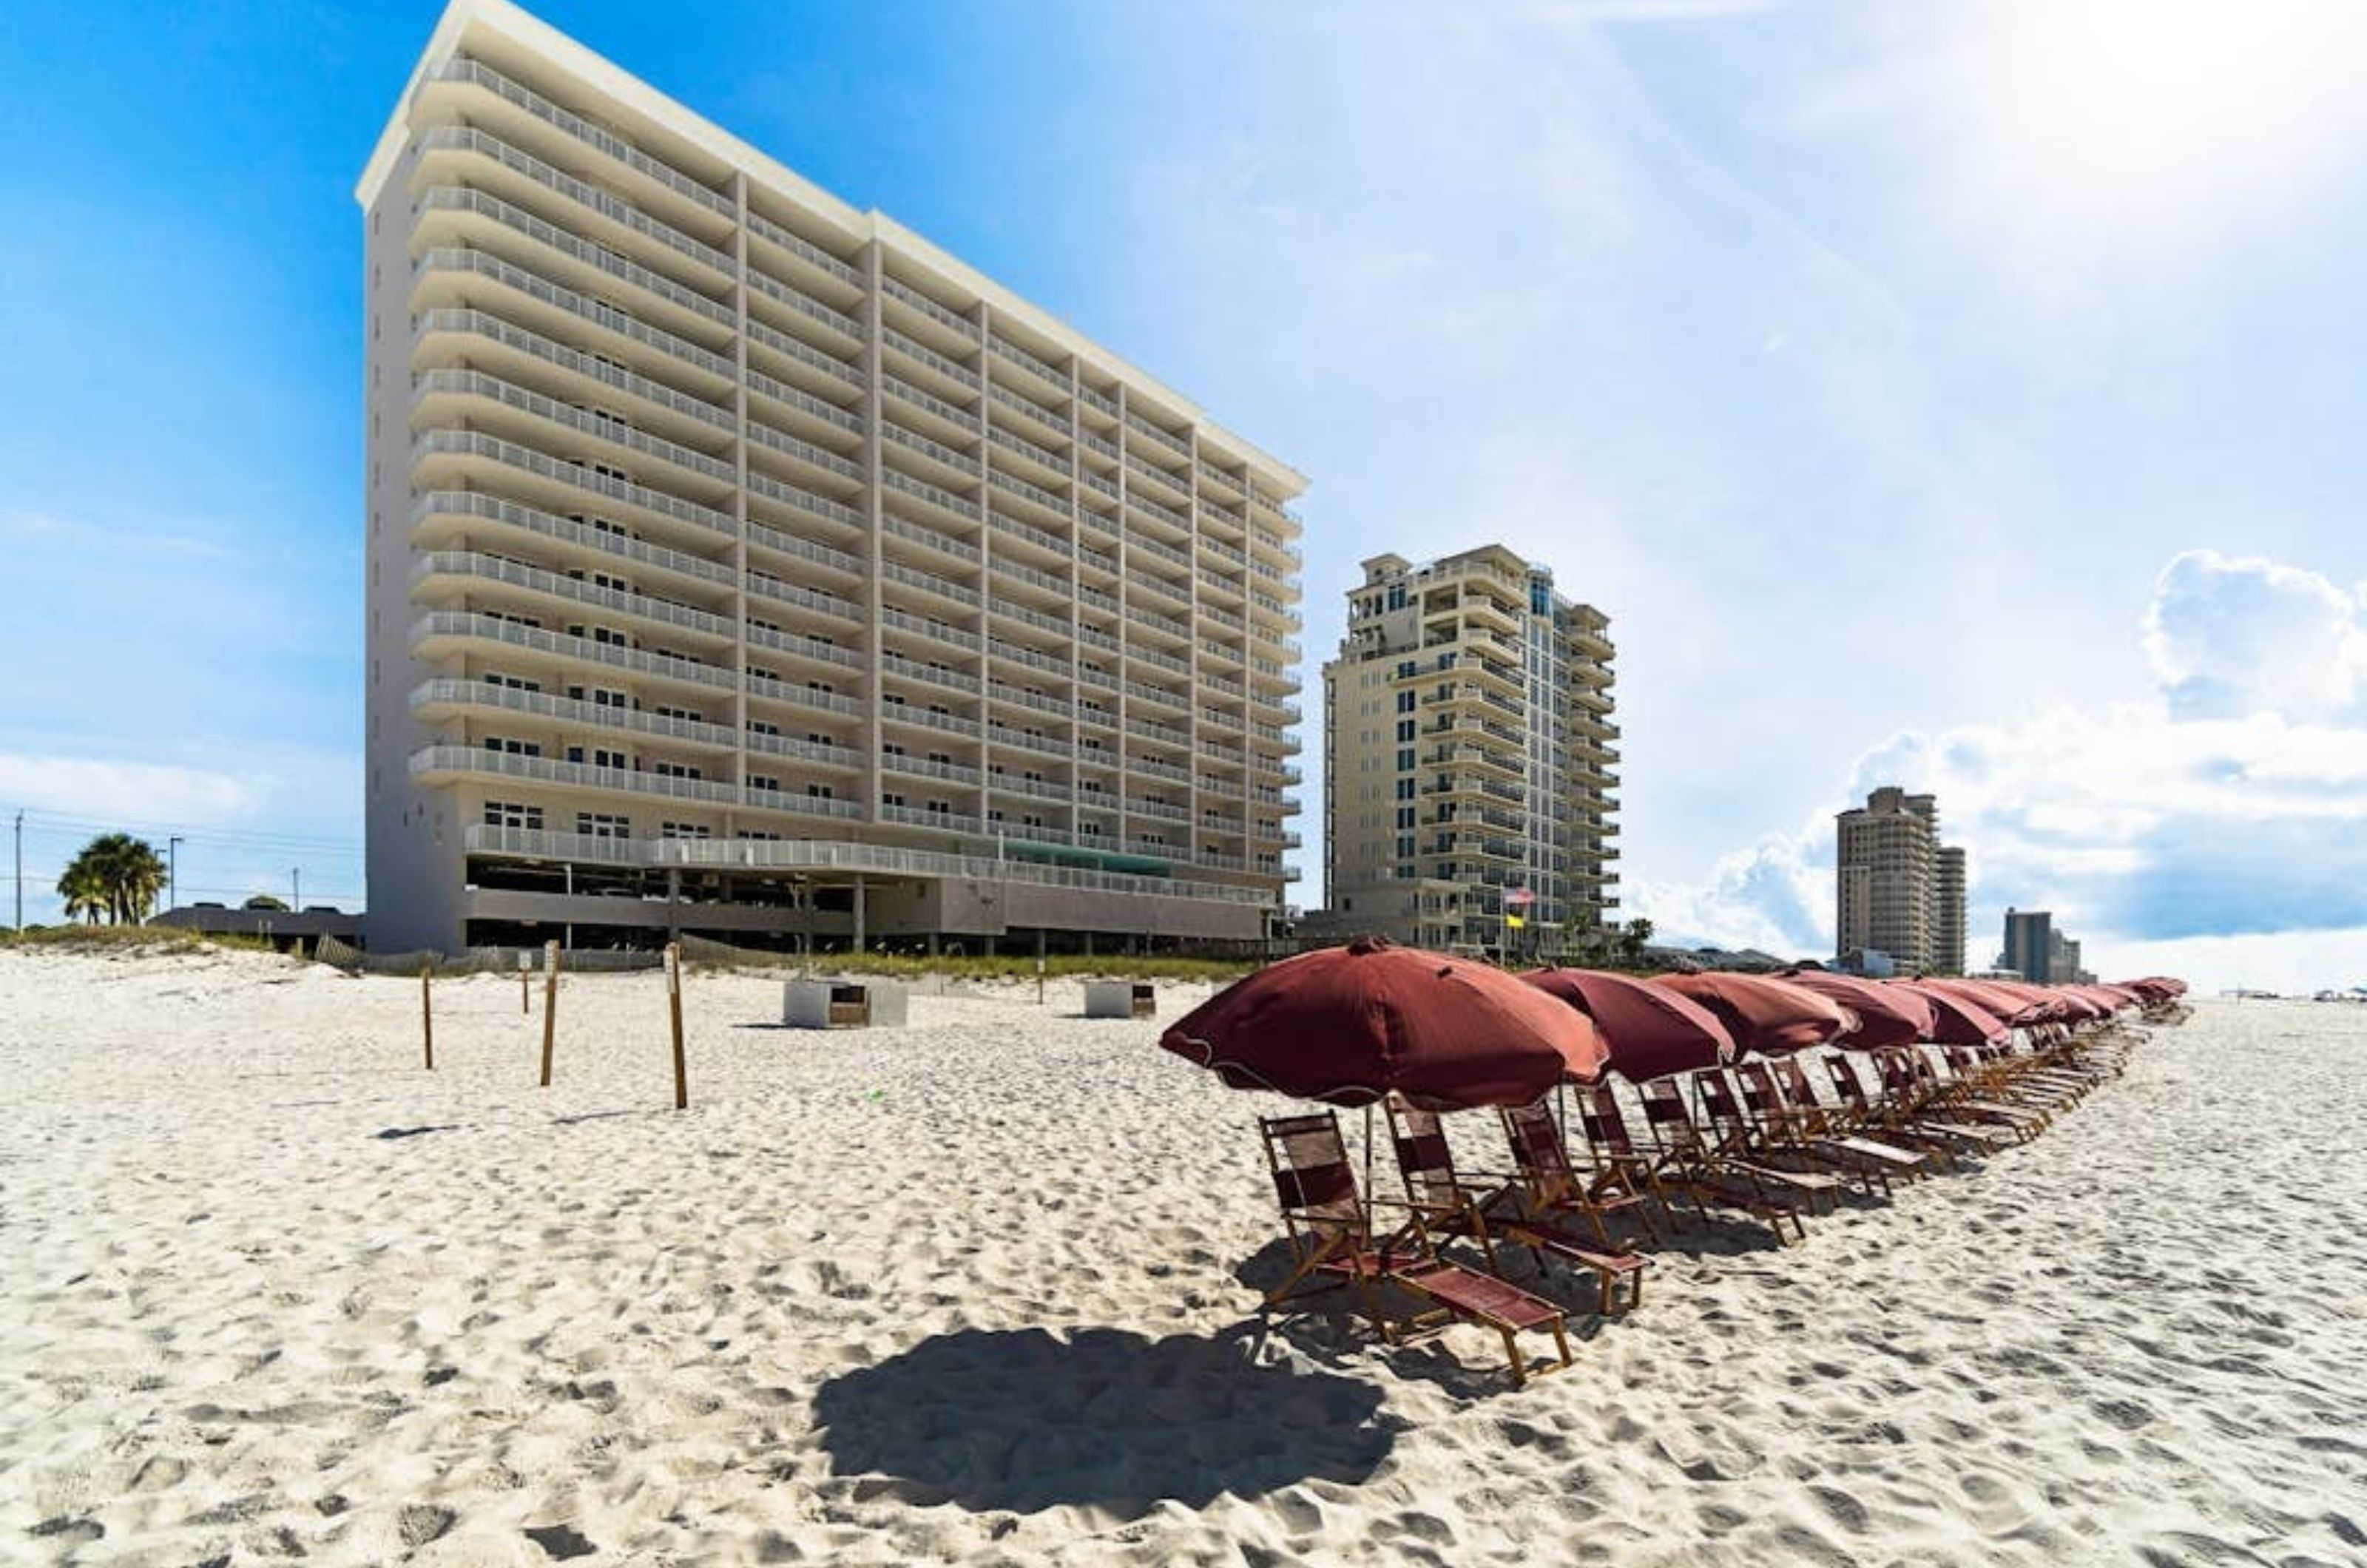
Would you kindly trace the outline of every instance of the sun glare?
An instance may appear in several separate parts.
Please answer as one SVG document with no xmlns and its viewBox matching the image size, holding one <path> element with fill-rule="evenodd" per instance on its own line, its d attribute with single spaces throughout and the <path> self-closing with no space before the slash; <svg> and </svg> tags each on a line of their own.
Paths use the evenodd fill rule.
<svg viewBox="0 0 2367 1568">
<path fill-rule="evenodd" d="M 2234 179 L 2279 181 L 2306 173 L 2340 131 L 2357 124 L 2367 64 L 2367 5 L 2350 0 L 2024 0 L 2007 8 L 1988 119 L 1995 131 L 2059 183 L 2135 200 Z"/>
</svg>

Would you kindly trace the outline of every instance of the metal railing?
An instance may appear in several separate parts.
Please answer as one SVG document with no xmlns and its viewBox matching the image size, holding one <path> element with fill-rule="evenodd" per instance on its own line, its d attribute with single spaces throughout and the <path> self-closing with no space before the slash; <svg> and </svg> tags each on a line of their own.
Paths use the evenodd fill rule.
<svg viewBox="0 0 2367 1568">
<path fill-rule="evenodd" d="M 860 479 L 863 470 L 859 465 L 834 452 L 812 443 L 779 431 L 752 417 L 746 424 L 748 437 L 755 445 L 810 464 L 844 478 Z"/>
<path fill-rule="evenodd" d="M 729 564 L 655 546 L 607 530 L 582 524 L 480 491 L 434 491 L 422 493 L 413 503 L 411 519 L 414 528 L 429 515 L 471 516 L 505 524 L 570 545 L 594 549 L 617 558 L 680 573 L 728 587 L 736 582 L 736 574 Z"/>
<path fill-rule="evenodd" d="M 414 393 L 478 397 L 642 455 L 674 464 L 719 482 L 730 483 L 736 479 L 737 468 L 695 449 L 642 431 L 630 424 L 530 390 L 484 372 L 464 369 L 434 369 L 413 376 Z"/>
<path fill-rule="evenodd" d="M 883 326 L 880 340 L 889 348 L 972 390 L 978 389 L 982 384 L 978 372 L 942 355 L 895 329 Z"/>
<path fill-rule="evenodd" d="M 861 653 L 823 639 L 751 624 L 745 629 L 746 638 L 751 644 L 855 670 L 866 668 Z"/>
<path fill-rule="evenodd" d="M 588 466 L 565 462 L 509 441 L 472 432 L 438 430 L 424 433 L 413 444 L 414 459 L 436 455 L 482 457 L 729 536 L 738 533 L 739 523 L 726 513 L 632 483 L 597 473 Z"/>
<path fill-rule="evenodd" d="M 897 300 L 974 343 L 978 341 L 980 328 L 977 322 L 942 305 L 896 278 L 882 275 L 880 285 L 885 297 Z"/>
<path fill-rule="evenodd" d="M 467 309 L 437 309 L 425 312 L 420 319 L 421 333 L 452 333 L 476 335 L 511 347 L 554 367 L 595 379 L 603 384 L 728 433 L 731 427 L 730 412 L 640 375 L 614 361 L 571 348 L 487 312 Z"/>
<path fill-rule="evenodd" d="M 527 779 L 717 804 L 735 804 L 740 799 L 738 787 L 730 784 L 636 770 L 608 768 L 461 745 L 432 744 L 412 753 L 408 764 L 411 773 L 462 773 Z"/>
<path fill-rule="evenodd" d="M 733 203 L 726 197 L 591 122 L 585 120 L 480 62 L 465 57 L 454 57 L 436 74 L 437 79 L 480 85 L 601 152 L 626 164 L 720 217 L 733 218 Z"/>
<path fill-rule="evenodd" d="M 465 272 L 486 277 L 603 329 L 621 335 L 719 377 L 730 378 L 736 373 L 730 361 L 689 340 L 647 324 L 490 254 L 465 246 L 436 247 L 422 254 L 413 264 L 414 279 L 432 272 Z"/>
<path fill-rule="evenodd" d="M 422 152 L 443 150 L 464 151 L 485 156 L 551 191 L 729 278 L 738 271 L 732 258 L 647 213 L 625 198 L 571 175 L 484 131 L 464 126 L 436 126 L 423 132 L 418 140 Z"/>
<path fill-rule="evenodd" d="M 436 186 L 424 192 L 419 204 L 422 215 L 436 211 L 470 212 L 489 220 L 508 231 L 521 234 L 579 263 L 642 289 L 666 302 L 723 327 L 734 324 L 733 311 L 711 298 L 605 248 L 594 245 L 505 200 L 470 186 Z"/>
<path fill-rule="evenodd" d="M 862 419 L 843 407 L 814 396 L 752 367 L 745 371 L 745 380 L 751 389 L 786 404 L 849 433 L 860 434 L 865 427 Z"/>
<path fill-rule="evenodd" d="M 897 376 L 883 372 L 880 380 L 885 390 L 894 396 L 975 434 L 981 428 L 981 418 L 976 411 L 955 405 Z"/>
<path fill-rule="evenodd" d="M 746 334 L 751 342 L 827 374 L 853 389 L 862 385 L 859 371 L 836 356 L 751 317 L 744 323 Z"/>
<path fill-rule="evenodd" d="M 623 708 L 476 680 L 439 677 L 423 682 L 409 694 L 409 705 L 414 709 L 432 704 L 452 704 L 495 708 L 573 723 L 728 749 L 736 746 L 738 737 L 729 727 L 700 721 L 685 720 L 636 708 Z"/>
<path fill-rule="evenodd" d="M 742 486 L 750 494 L 768 499 L 821 520 L 856 530 L 868 527 L 864 514 L 847 505 L 752 470 L 742 475 Z"/>
<path fill-rule="evenodd" d="M 803 290 L 750 268 L 743 274 L 753 294 L 772 301 L 798 315 L 859 342 L 866 337 L 862 321 L 810 296 Z"/>
<path fill-rule="evenodd" d="M 860 288 L 864 277 L 858 269 L 759 213 L 750 210 L 745 215 L 745 223 L 751 233 L 798 256 L 841 281 Z"/>
<path fill-rule="evenodd" d="M 431 576 L 441 575 L 499 582 L 620 614 L 655 621 L 726 639 L 734 637 L 733 623 L 724 615 L 630 591 L 602 587 L 590 581 L 481 552 L 456 550 L 425 551 L 415 558 L 409 577 L 413 586 Z"/>
<path fill-rule="evenodd" d="M 752 522 L 746 525 L 746 534 L 750 543 L 856 575 L 864 575 L 868 569 L 861 558 L 847 552 Z"/>
</svg>

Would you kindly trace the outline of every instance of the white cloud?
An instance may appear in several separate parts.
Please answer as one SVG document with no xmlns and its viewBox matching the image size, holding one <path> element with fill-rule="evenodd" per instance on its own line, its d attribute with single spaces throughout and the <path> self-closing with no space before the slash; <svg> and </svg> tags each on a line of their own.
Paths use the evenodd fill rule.
<svg viewBox="0 0 2367 1568">
<path fill-rule="evenodd" d="M 2361 705 L 2359 646 L 2367 630 L 2367 605 L 2312 573 L 2275 562 L 2197 552 L 2178 557 L 2164 572 L 2143 626 L 2160 688 L 2154 699 L 2093 707 L 2065 705 L 1999 723 L 1895 735 L 1862 756 L 1837 797 L 1850 803 L 1881 784 L 1936 793 L 1948 840 L 1967 846 L 1973 886 L 1972 963 L 1994 952 L 1998 911 L 2009 905 L 2050 908 L 2071 934 L 2088 940 L 2092 966 L 2142 967 L 2138 954 L 2172 953 L 2223 977 L 2240 959 L 2305 951 L 2329 963 L 2334 934 L 2367 925 L 2367 705 Z M 1822 820 L 1729 855 L 1699 885 L 1637 885 L 1629 905 L 1670 931 L 1724 943 L 1819 953 L 1832 945 L 1832 840 Z"/>
<path fill-rule="evenodd" d="M 79 818 L 97 818 L 203 825 L 234 820 L 255 810 L 261 798 L 254 784 L 226 773 L 176 765 L 20 752 L 0 752 L 0 802 L 29 810 L 67 814 Z"/>
</svg>

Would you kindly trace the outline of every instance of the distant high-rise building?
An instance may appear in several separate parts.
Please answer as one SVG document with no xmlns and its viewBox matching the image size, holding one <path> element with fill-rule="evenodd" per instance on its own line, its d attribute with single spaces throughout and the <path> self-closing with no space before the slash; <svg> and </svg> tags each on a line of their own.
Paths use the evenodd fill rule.
<svg viewBox="0 0 2367 1568">
<path fill-rule="evenodd" d="M 1967 911 L 1968 888 L 1965 852 L 1961 846 L 1941 846 L 1936 850 L 1931 969 L 1959 975 L 1965 971 L 1968 932 Z"/>
<path fill-rule="evenodd" d="M 1254 942 L 1280 911 L 1295 804 L 1300 476 L 1174 390 L 889 219 L 839 199 L 504 0 L 453 0 L 405 87 L 357 190 L 364 219 L 367 827 L 371 944 L 397 950 L 574 935 L 606 944 L 681 929 L 757 942 L 890 934 L 984 942 L 1143 933 Z"/>
<path fill-rule="evenodd" d="M 1556 592 L 1550 570 L 1493 545 L 1417 566 L 1393 554 L 1370 558 L 1350 597 L 1348 629 L 1338 658 L 1325 665 L 1325 803 L 1327 894 L 1333 923 L 1428 947 L 1550 954 L 1614 908 L 1616 739 L 1609 621 L 1601 611 Z"/>
<path fill-rule="evenodd" d="M 2003 946 L 1999 965 L 2034 983 L 2046 984 L 2051 978 L 2055 944 L 2061 940 L 2053 931 L 2051 911 L 2007 909 L 2004 918 Z"/>
<path fill-rule="evenodd" d="M 1933 795 L 1910 795 L 1896 785 L 1874 790 L 1864 807 L 1843 811 L 1837 818 L 1837 955 L 1845 960 L 1870 950 L 1885 953 L 1905 971 L 1962 971 L 1965 941 L 1965 867 L 1963 850 L 1938 844 L 1939 815 Z"/>
</svg>

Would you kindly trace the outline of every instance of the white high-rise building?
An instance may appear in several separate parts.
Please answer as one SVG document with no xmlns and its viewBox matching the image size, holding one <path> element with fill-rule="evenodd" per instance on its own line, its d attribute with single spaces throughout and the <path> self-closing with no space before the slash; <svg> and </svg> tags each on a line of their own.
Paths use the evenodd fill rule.
<svg viewBox="0 0 2367 1568">
<path fill-rule="evenodd" d="M 444 15 L 357 189 L 366 225 L 368 936 L 382 950 L 518 940 L 634 941 L 671 929 L 742 940 L 1175 938 L 1255 941 L 1280 907 L 1292 830 L 1298 615 L 1297 474 L 1151 378 L 887 218 L 835 198 L 503 0 L 458 0 Z"/>
</svg>

